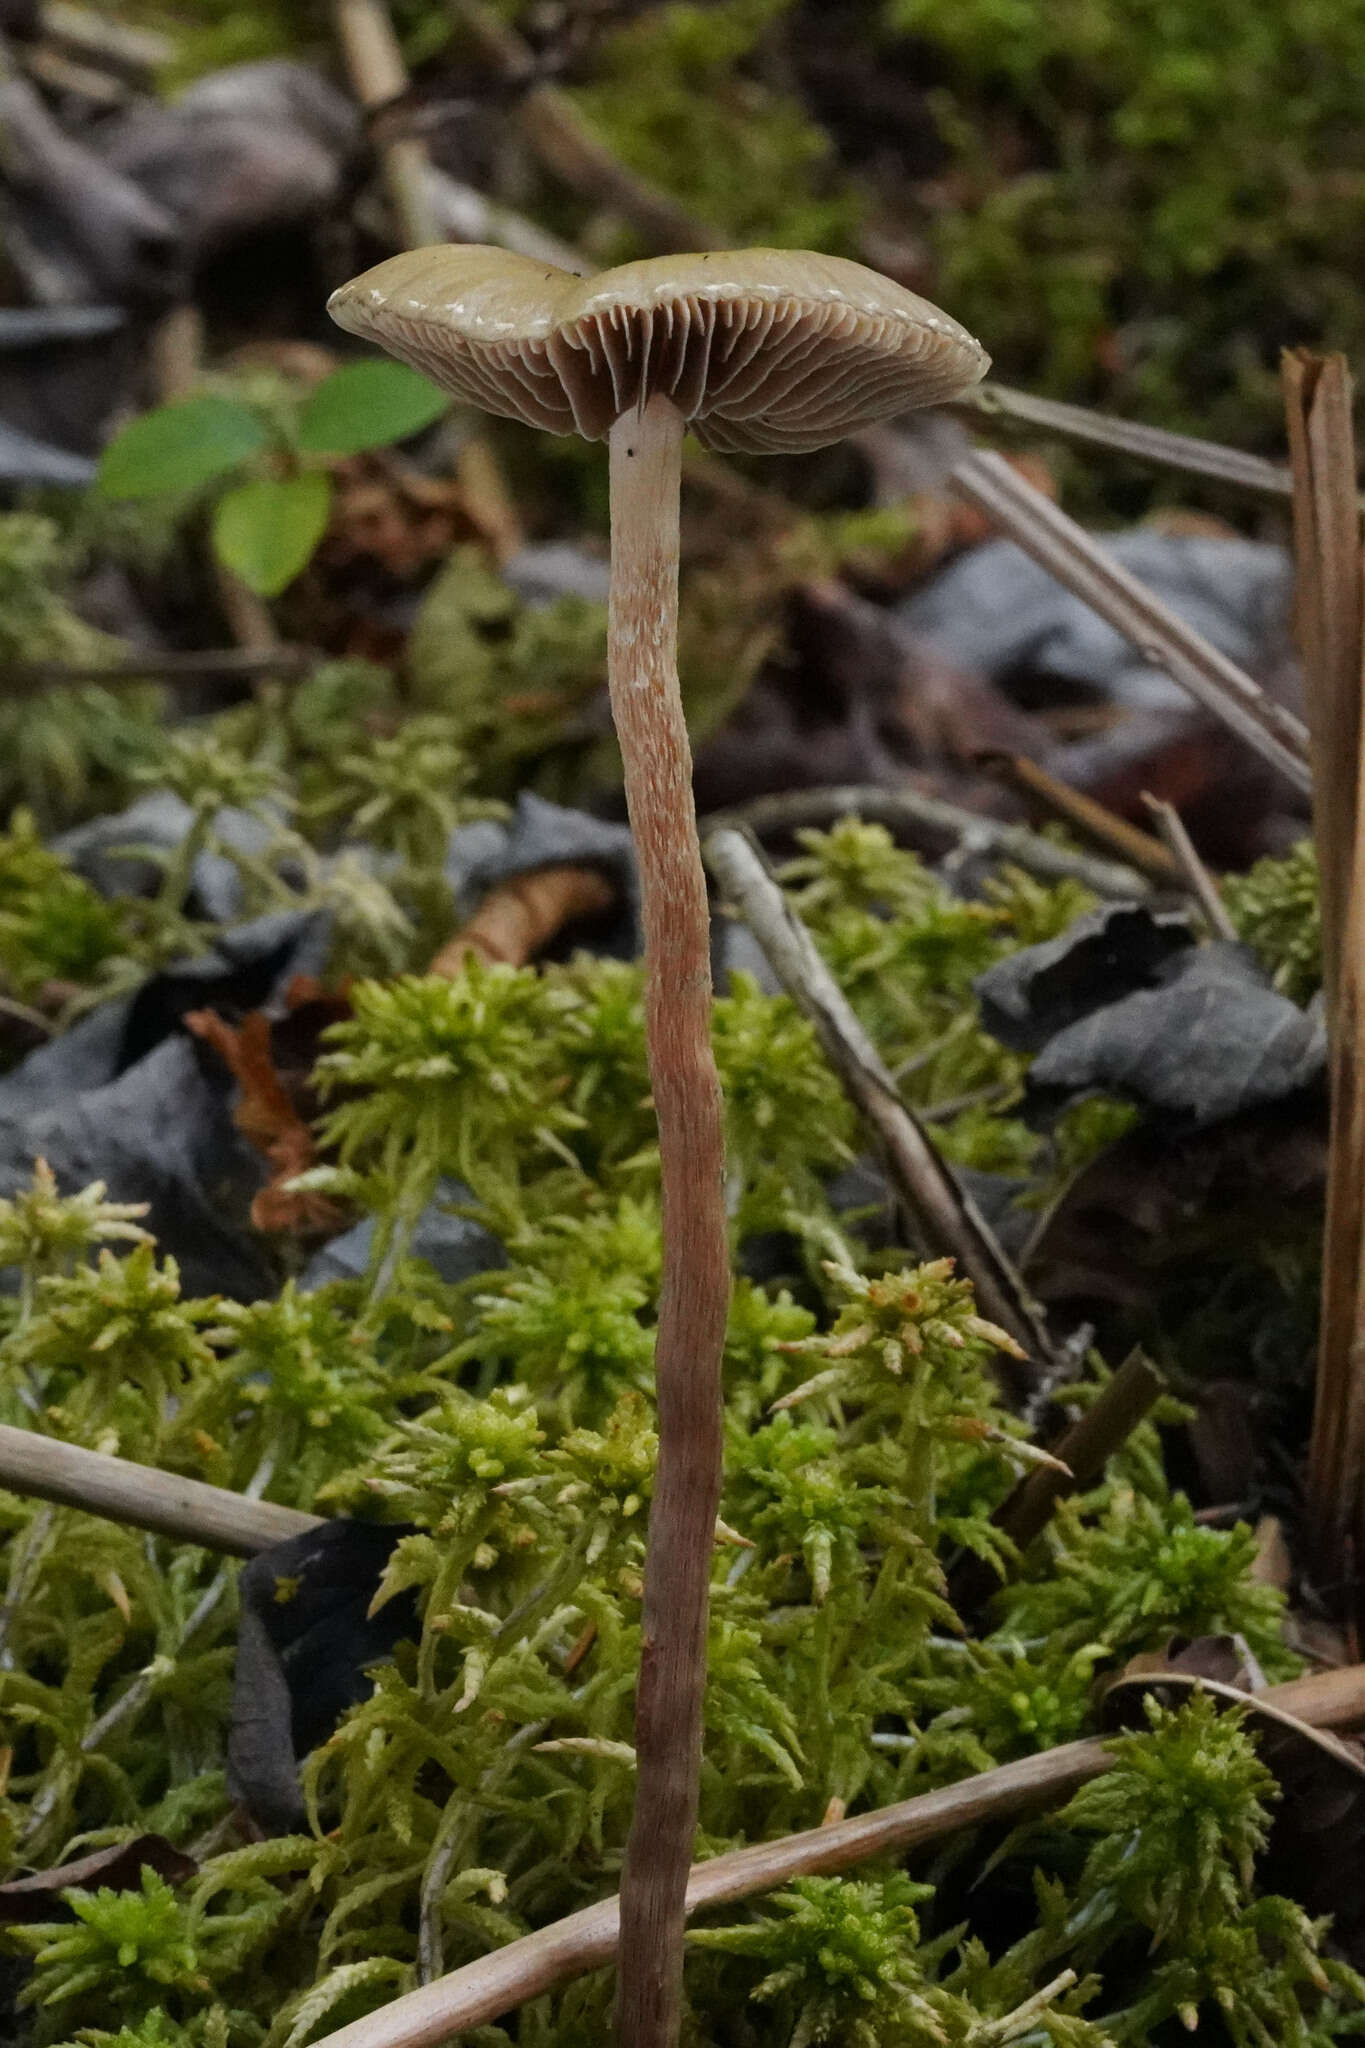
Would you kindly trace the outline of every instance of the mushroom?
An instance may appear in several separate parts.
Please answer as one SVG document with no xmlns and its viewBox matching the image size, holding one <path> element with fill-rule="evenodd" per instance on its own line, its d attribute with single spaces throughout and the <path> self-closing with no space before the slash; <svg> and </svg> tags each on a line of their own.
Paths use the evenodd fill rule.
<svg viewBox="0 0 1365 2048">
<path fill-rule="evenodd" d="M 609 443 L 611 535 L 608 678 L 640 875 L 647 980 L 646 1023 L 663 1181 L 664 1270 L 655 1352 L 660 1448 L 646 1559 L 642 1654 L 636 1705 L 637 1795 L 622 1884 L 618 2035 L 631 2048 L 663 2048 L 678 2037 L 685 1887 L 696 1828 L 710 1561 L 721 1480 L 721 1359 L 730 1287 L 721 1095 L 711 1050 L 709 909 L 691 789 L 691 759 L 676 669 L 680 458 L 686 428 L 719 452 L 795 452 L 821 447 L 870 422 L 957 395 L 985 374 L 986 352 L 955 322 L 925 301 L 850 260 L 767 248 L 636 261 L 587 279 L 497 248 L 445 245 L 405 251 L 335 292 L 328 309 L 341 326 L 379 343 L 467 403 L 545 430 Z"/>
</svg>

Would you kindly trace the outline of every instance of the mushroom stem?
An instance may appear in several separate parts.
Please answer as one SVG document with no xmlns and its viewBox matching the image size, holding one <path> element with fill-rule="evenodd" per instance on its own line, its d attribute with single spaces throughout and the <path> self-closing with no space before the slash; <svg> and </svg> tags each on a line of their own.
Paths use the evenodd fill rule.
<svg viewBox="0 0 1365 2048">
<path fill-rule="evenodd" d="M 616 422 L 609 436 L 612 540 L 608 673 L 640 880 L 646 968 L 646 1032 L 660 1149 L 663 1211 L 663 1278 L 655 1348 L 659 1450 L 646 1557 L 642 1648 L 636 1704 L 637 1796 L 622 1878 L 617 2031 L 624 2048 L 673 2048 L 680 2025 L 685 1892 L 697 1821 L 709 1582 L 722 1464 L 721 1358 L 730 1290 L 722 1104 L 710 1037 L 710 919 L 691 785 L 691 757 L 676 668 L 679 495 L 683 417 L 670 400 L 657 396 Z"/>
</svg>

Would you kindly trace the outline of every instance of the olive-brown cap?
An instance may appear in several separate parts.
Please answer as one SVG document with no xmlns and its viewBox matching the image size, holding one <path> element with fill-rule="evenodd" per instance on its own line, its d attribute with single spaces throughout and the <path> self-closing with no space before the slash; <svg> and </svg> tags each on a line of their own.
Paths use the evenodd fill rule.
<svg viewBox="0 0 1365 2048">
<path fill-rule="evenodd" d="M 990 363 L 985 351 L 961 326 L 931 304 L 855 262 L 808 252 L 757 249 L 664 257 L 633 262 L 585 279 L 499 248 L 446 244 L 404 252 L 334 292 L 328 310 L 342 327 L 376 341 L 466 402 L 551 432 L 603 439 L 616 419 L 660 393 L 672 400 L 705 443 L 721 451 L 796 452 L 824 446 L 873 421 L 951 398 L 980 380 Z"/>
</svg>

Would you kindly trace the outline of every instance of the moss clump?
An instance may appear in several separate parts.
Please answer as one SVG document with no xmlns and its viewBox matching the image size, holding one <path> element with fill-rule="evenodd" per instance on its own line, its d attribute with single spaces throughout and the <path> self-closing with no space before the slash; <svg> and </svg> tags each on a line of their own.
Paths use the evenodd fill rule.
<svg viewBox="0 0 1365 2048">
<path fill-rule="evenodd" d="M 722 0 L 720 5 L 671 0 L 607 38 L 599 51 L 593 80 L 575 94 L 580 108 L 626 165 L 672 195 L 702 222 L 722 230 L 734 243 L 847 250 L 859 220 L 857 199 L 838 177 L 828 140 L 795 101 L 771 89 L 745 68 L 765 33 L 791 8 L 792 0 Z"/>
<path fill-rule="evenodd" d="M 243 1305 L 188 1297 L 127 1206 L 36 1180 L 0 1206 L 0 1250 L 14 1288 L 0 1328 L 0 1419 L 292 1505 L 399 1523 L 377 1599 L 412 1606 L 411 1630 L 301 1770 L 308 1822 L 286 1838 L 224 1849 L 235 1568 L 199 1551 L 3 1494 L 0 1708 L 14 1756 L 0 1802 L 0 1876 L 152 1829 L 202 1858 L 189 1885 L 71 1899 L 72 1918 L 5 1936 L 27 1975 L 21 2041 L 103 2048 L 120 2025 L 131 2048 L 298 2048 L 409 1987 L 421 1968 L 454 1967 L 616 1889 L 631 1808 L 643 1555 L 656 1449 L 650 1366 L 660 1275 L 659 1192 L 637 966 L 579 958 L 567 964 L 360 979 L 317 1067 L 329 1161 L 309 1176 L 374 1216 L 374 1259 L 365 1277 Z M 730 1217 L 738 1280 L 726 1344 L 726 1481 L 715 1551 L 700 1842 L 703 1853 L 816 1825 L 832 1806 L 857 1813 L 1094 1729 L 1091 1679 L 1177 1631 L 1240 1631 L 1271 1671 L 1287 1670 L 1278 1597 L 1251 1580 L 1249 1532 L 1203 1529 L 1165 1485 L 1155 1431 L 1145 1427 L 1025 1559 L 999 1534 L 992 1512 L 1038 1452 L 1000 1390 L 1010 1344 L 948 1260 L 912 1261 L 833 1208 L 828 1184 L 857 1138 L 811 1029 L 790 1004 L 737 975 L 715 1007 L 715 1038 L 730 1111 Z M 1290 1904 L 1212 1879 L 1190 1942 L 1144 1919 L 1146 1901 L 1090 1856 L 1085 1810 L 1013 1858 L 1009 1884 L 1038 1871 L 1038 1912 L 1010 1948 L 986 1950 L 927 1889 L 875 1871 L 801 1887 L 697 1945 L 688 1971 L 693 2030 L 713 2048 L 1038 2040 L 1074 2048 L 1145 2038 L 1128 2015 L 1218 2014 L 1243 1977 L 1244 2009 L 1284 2036 L 1365 2011 L 1358 1985 L 1319 1961 L 1320 1936 Z M 884 836 L 855 823 L 809 838 L 792 879 L 823 946 L 924 1108 L 948 1108 L 961 1145 L 1026 1147 L 1009 1113 L 1023 1069 L 982 1031 L 969 986 L 981 963 L 1066 921 L 1076 896 L 1005 878 L 987 903 L 965 904 Z M 319 901 L 323 860 L 346 849 L 344 819 L 300 818 L 302 785 L 330 747 L 380 766 L 397 867 L 421 890 L 440 834 L 403 818 L 407 785 L 439 795 L 422 725 L 410 752 L 364 753 L 390 702 L 370 671 L 319 677 L 314 702 L 254 707 L 165 751 L 197 845 L 216 851 L 220 805 L 245 802 L 273 836 L 239 868 L 244 904 Z M 494 1229 L 504 1263 L 456 1286 L 408 1254 L 414 1224 L 435 1199 Z M 523 2016 L 520 2048 L 595 2041 L 608 2025 L 609 1988 L 599 1975 Z M 1001 1581 L 985 1634 L 972 1641 L 950 1597 L 949 1563 L 965 1547 Z M 183 854 L 138 926 L 144 950 L 192 933 Z M 1194 1766 L 1161 1729 L 1144 1740 L 1175 1800 Z M 1104 1116 L 1051 1148 L 1058 1175 L 1104 1140 Z M 349 928 L 337 964 L 353 968 L 370 942 Z"/>
<path fill-rule="evenodd" d="M 0 836 L 0 976 L 10 992 L 24 1000 L 40 992 L 49 981 L 94 984 L 109 964 L 122 956 L 127 946 L 125 915 L 74 872 L 67 861 L 45 848 L 31 813 L 21 808 L 13 814 L 9 831 Z"/>
<path fill-rule="evenodd" d="M 1304 840 L 1282 859 L 1262 859 L 1246 875 L 1226 877 L 1222 891 L 1241 940 L 1251 948 L 1278 989 L 1299 1004 L 1307 1003 L 1322 985 L 1322 932 L 1317 859 L 1312 843 Z"/>
<path fill-rule="evenodd" d="M 951 197 L 930 220 L 941 297 L 967 325 L 987 334 L 1001 374 L 1072 398 L 1101 390 L 1107 402 L 1170 426 L 1273 446 L 1282 414 L 1276 352 L 1285 338 L 1359 352 L 1365 332 L 1365 294 L 1344 259 L 1365 161 L 1348 83 L 1365 63 L 1365 17 L 1358 6 L 1315 0 L 1288 11 L 1275 0 L 1068 0 L 1043 8 L 1021 0 L 970 0 L 946 10 L 931 0 L 882 0 L 885 29 L 928 46 L 947 75 L 933 104 L 956 163 Z M 1027 139 L 1028 166 L 1002 177 L 986 139 L 1003 118 Z"/>
</svg>

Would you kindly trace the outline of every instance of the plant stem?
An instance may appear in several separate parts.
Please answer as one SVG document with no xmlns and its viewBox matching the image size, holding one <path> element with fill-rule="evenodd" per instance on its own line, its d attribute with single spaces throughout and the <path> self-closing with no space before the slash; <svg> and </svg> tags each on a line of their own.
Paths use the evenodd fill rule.
<svg viewBox="0 0 1365 2048">
<path fill-rule="evenodd" d="M 710 1567 L 722 1463 L 721 1359 L 730 1288 L 722 1101 L 710 1040 L 710 919 L 691 788 L 691 757 L 676 669 L 677 579 L 682 416 L 669 400 L 655 396 L 640 415 L 620 418 L 610 432 L 612 563 L 608 657 L 609 685 L 640 877 L 646 970 L 646 1033 L 660 1148 L 663 1215 L 663 1273 L 655 1355 L 660 1449 L 646 1555 L 642 1647 L 636 1706 L 637 1791 L 623 1873 L 617 2026 L 622 2048 L 672 2048 L 680 2026 L 685 1894 L 697 1819 Z"/>
<path fill-rule="evenodd" d="M 1239 933 L 1214 879 L 1200 857 L 1176 808 L 1144 791 L 1141 795 L 1163 841 L 1180 867 L 1186 892 L 1199 907 L 1213 938 L 1235 944 L 1239 942 Z"/>
<path fill-rule="evenodd" d="M 1306 1483 L 1307 1526 L 1317 1580 L 1360 1620 L 1365 1612 L 1360 1580 L 1362 1516 L 1361 1462 L 1365 1441 L 1365 1102 L 1361 1076 L 1365 1065 L 1365 810 L 1362 806 L 1362 671 L 1361 524 L 1352 423 L 1354 388 L 1346 358 L 1291 351 L 1282 364 L 1294 481 L 1295 629 L 1303 664 L 1304 697 L 1312 739 L 1314 836 L 1320 880 L 1324 996 L 1330 1059 L 1330 1123 L 1316 1395 Z"/>
<path fill-rule="evenodd" d="M 384 0 L 334 0 L 333 14 L 349 80 L 362 107 L 370 114 L 405 95 L 409 84 L 407 71 Z M 431 208 L 428 152 L 420 139 L 399 136 L 379 145 L 378 153 L 384 181 L 406 247 L 420 247 L 443 239 Z"/>
</svg>

